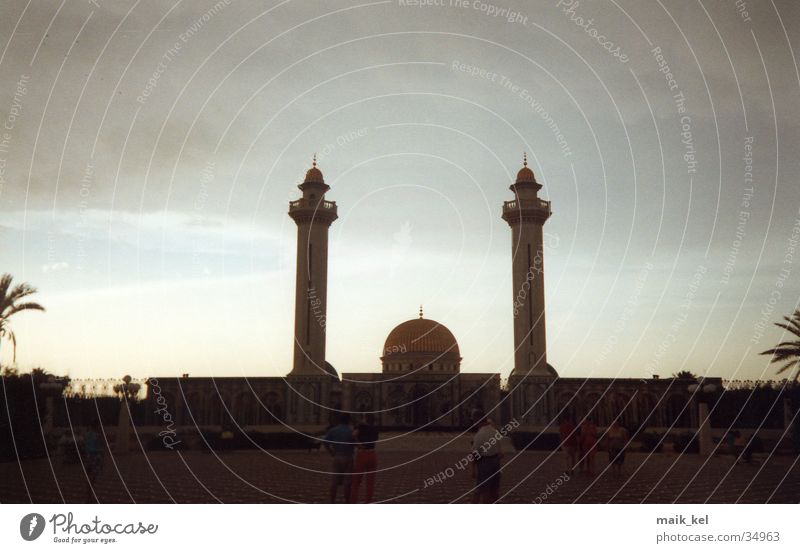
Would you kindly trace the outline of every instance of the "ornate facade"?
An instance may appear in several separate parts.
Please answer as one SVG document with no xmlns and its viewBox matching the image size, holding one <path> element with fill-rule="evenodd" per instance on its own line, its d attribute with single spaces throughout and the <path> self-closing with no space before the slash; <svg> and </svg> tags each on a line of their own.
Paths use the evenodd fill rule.
<svg viewBox="0 0 800 553">
<path fill-rule="evenodd" d="M 497 421 L 515 420 L 527 428 L 553 429 L 564 414 L 577 420 L 588 415 L 603 427 L 619 416 L 627 427 L 697 427 L 696 413 L 686 381 L 670 379 L 559 378 L 554 368 L 547 363 L 544 293 L 543 226 L 552 213 L 550 203 L 537 196 L 542 187 L 525 161 L 511 187 L 515 199 L 503 203 L 502 216 L 511 229 L 515 365 L 505 386 L 498 373 L 460 373 L 461 356 L 457 340 L 447 326 L 425 317 L 420 306 L 419 317 L 399 324 L 389 333 L 380 356 L 381 372 L 339 374 L 326 358 L 328 229 L 337 217 L 337 204 L 324 198 L 329 189 L 315 160 L 299 187 L 303 197 L 289 203 L 289 214 L 298 227 L 293 368 L 286 377 L 159 378 L 149 380 L 148 402 L 174 407 L 176 424 L 203 427 L 246 427 L 282 425 L 288 428 L 318 429 L 327 425 L 340 412 L 373 413 L 382 428 L 454 429 L 469 426 L 474 408 L 486 409 Z"/>
</svg>

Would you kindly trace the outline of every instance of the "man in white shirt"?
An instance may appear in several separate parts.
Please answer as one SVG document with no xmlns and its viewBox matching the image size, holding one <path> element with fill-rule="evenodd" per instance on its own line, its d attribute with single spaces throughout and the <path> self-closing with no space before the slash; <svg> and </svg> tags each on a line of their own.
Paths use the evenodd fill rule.
<svg viewBox="0 0 800 553">
<path fill-rule="evenodd" d="M 477 430 L 473 440 L 473 477 L 477 480 L 473 502 L 478 503 L 494 503 L 499 500 L 499 492 L 501 473 L 502 446 L 501 441 L 503 436 L 494 426 L 491 420 L 482 410 L 476 409 L 473 413 L 473 418 L 476 422 Z"/>
</svg>

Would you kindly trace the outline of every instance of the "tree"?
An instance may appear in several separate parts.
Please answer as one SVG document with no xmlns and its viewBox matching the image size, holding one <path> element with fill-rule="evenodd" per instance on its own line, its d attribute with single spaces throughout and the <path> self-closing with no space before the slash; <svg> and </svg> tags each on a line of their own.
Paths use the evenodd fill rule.
<svg viewBox="0 0 800 553">
<path fill-rule="evenodd" d="M 22 283 L 17 285 L 12 288 L 12 276 L 7 273 L 0 276 L 0 342 L 4 337 L 10 339 L 13 349 L 13 360 L 16 361 L 16 339 L 14 334 L 9 325 L 10 318 L 17 313 L 27 310 L 36 310 L 45 311 L 44 307 L 37 303 L 29 301 L 20 302 L 25 298 L 37 292 L 37 289 L 26 283 Z"/>
<path fill-rule="evenodd" d="M 673 378 L 681 380 L 689 380 L 696 381 L 698 377 L 690 371 L 684 370 L 672 374 Z"/>
<path fill-rule="evenodd" d="M 796 310 L 791 316 L 784 316 L 785 323 L 773 323 L 793 335 L 798 339 L 781 342 L 774 347 L 761 353 L 761 355 L 772 355 L 771 363 L 784 363 L 782 367 L 777 371 L 778 375 L 790 369 L 791 367 L 800 365 L 800 310 Z M 794 375 L 795 381 L 800 377 L 800 372 Z"/>
</svg>

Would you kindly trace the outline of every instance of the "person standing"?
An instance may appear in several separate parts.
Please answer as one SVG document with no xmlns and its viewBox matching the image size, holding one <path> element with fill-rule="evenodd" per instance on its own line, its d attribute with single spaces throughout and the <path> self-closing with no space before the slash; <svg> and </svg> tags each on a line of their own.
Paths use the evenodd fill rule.
<svg viewBox="0 0 800 553">
<path fill-rule="evenodd" d="M 754 464 L 753 455 L 756 448 L 755 439 L 756 441 L 757 437 L 755 433 L 751 435 L 750 440 L 744 440 L 745 442 L 742 451 L 742 458 L 745 463 L 750 464 Z"/>
<path fill-rule="evenodd" d="M 728 453 L 733 456 L 735 461 L 736 450 L 735 447 L 736 434 L 734 430 L 729 429 L 726 433 L 724 438 Z"/>
<path fill-rule="evenodd" d="M 745 440 L 743 435 L 740 431 L 736 430 L 734 433 L 734 454 L 738 453 L 739 457 L 735 457 L 737 463 L 741 459 L 743 454 L 746 441 Z"/>
<path fill-rule="evenodd" d="M 94 490 L 94 485 L 103 468 L 104 459 L 103 456 L 103 450 L 100 439 L 101 424 L 99 419 L 93 419 L 83 438 L 84 466 L 87 478 L 87 503 L 94 503 L 97 499 Z"/>
<path fill-rule="evenodd" d="M 597 430 L 595 425 L 588 415 L 581 424 L 580 439 L 580 451 L 582 459 L 585 464 L 585 468 L 587 476 L 594 476 L 594 460 L 596 452 L 597 436 Z"/>
<path fill-rule="evenodd" d="M 474 503 L 496 503 L 499 499 L 499 494 L 501 475 L 501 460 L 503 455 L 501 441 L 497 436 L 497 431 L 489 418 L 482 410 L 476 409 L 473 414 L 477 425 L 477 430 L 473 440 L 473 454 L 476 458 L 473 462 L 473 476 L 476 480 L 476 489 L 473 498 Z"/>
<path fill-rule="evenodd" d="M 609 462 L 612 468 L 612 474 L 618 476 L 622 475 L 623 468 L 625 457 L 625 450 L 628 439 L 628 434 L 627 429 L 620 425 L 616 418 L 606 432 L 606 437 L 608 449 Z"/>
<path fill-rule="evenodd" d="M 560 441 L 561 448 L 565 455 L 567 463 L 567 474 L 572 475 L 577 462 L 579 446 L 579 434 L 572 420 L 569 416 L 564 416 L 559 427 Z"/>
<path fill-rule="evenodd" d="M 353 466 L 353 453 L 354 449 L 353 438 L 353 430 L 350 424 L 350 415 L 346 413 L 339 413 L 339 424 L 329 429 L 324 438 L 324 444 L 326 449 L 331 455 L 333 459 L 332 466 L 332 479 L 330 491 L 330 503 L 335 503 L 339 485 L 343 487 L 344 502 L 348 504 L 350 499 L 351 481 Z"/>
<path fill-rule="evenodd" d="M 368 413 L 362 423 L 358 424 L 352 436 L 357 444 L 353 472 L 350 503 L 358 503 L 359 488 L 363 477 L 365 481 L 365 503 L 372 503 L 377 466 L 377 460 L 375 446 L 379 436 L 378 430 L 374 425 L 374 417 L 373 413 Z"/>
</svg>

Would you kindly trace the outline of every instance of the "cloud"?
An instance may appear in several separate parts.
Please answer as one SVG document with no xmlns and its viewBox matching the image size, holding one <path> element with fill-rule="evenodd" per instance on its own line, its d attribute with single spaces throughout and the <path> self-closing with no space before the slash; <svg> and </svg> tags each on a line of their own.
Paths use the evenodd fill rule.
<svg viewBox="0 0 800 553">
<path fill-rule="evenodd" d="M 250 224 L 237 220 L 229 220 L 221 216 L 172 211 L 145 212 L 141 213 L 94 209 L 80 211 L 53 211 L 33 210 L 25 212 L 19 211 L 8 213 L 6 229 L 27 233 L 44 232 L 87 239 L 105 239 L 141 248 L 151 248 L 166 251 L 194 251 L 200 253 L 227 253 L 243 247 L 249 248 L 252 244 L 277 243 L 281 239 L 279 233 L 264 225 L 254 223 Z"/>
<path fill-rule="evenodd" d="M 64 261 L 59 261 L 61 262 L 56 262 L 42 265 L 41 269 L 43 273 L 49 273 L 56 272 L 68 269 L 70 266 L 68 262 Z"/>
</svg>

